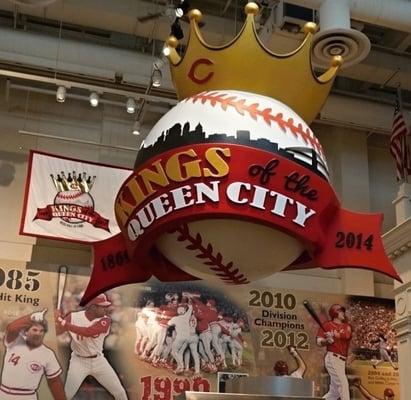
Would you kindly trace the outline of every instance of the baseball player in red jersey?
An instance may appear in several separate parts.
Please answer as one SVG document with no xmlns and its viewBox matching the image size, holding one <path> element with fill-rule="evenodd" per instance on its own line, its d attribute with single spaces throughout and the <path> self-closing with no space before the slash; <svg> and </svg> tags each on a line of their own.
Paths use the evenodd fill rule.
<svg viewBox="0 0 411 400">
<path fill-rule="evenodd" d="M 201 302 L 198 298 L 192 297 L 193 306 L 194 314 L 197 319 L 197 329 L 199 333 L 199 338 L 203 345 L 205 354 L 207 357 L 209 363 L 208 366 L 211 372 L 217 372 L 217 368 L 215 364 L 215 359 L 211 349 L 212 336 L 211 329 L 209 323 L 214 320 L 214 310 L 210 309 L 210 307 Z"/>
<path fill-rule="evenodd" d="M 62 383 L 60 377 L 62 370 L 53 351 L 43 344 L 44 336 L 48 329 L 47 322 L 44 318 L 47 308 L 42 311 L 24 316 L 10 323 L 7 327 L 4 341 L 6 349 L 1 379 L 0 394 L 0 400 L 6 400 L 8 399 L 37 400 L 37 390 L 42 376 L 46 375 L 48 385 L 55 400 L 66 400 Z"/>
<path fill-rule="evenodd" d="M 355 378 L 353 384 L 361 393 L 367 400 L 395 400 L 395 395 L 392 389 L 387 387 L 384 391 L 384 398 L 382 399 L 378 398 L 374 396 L 363 386 L 360 378 Z"/>
<path fill-rule="evenodd" d="M 68 400 L 72 399 L 78 390 L 84 380 L 88 375 L 92 376 L 117 400 L 127 400 L 127 395 L 116 373 L 104 356 L 103 352 L 103 348 L 105 337 L 109 334 L 111 323 L 111 318 L 106 314 L 111 303 L 103 293 L 88 303 L 85 310 L 78 311 L 70 313 L 64 318 L 58 317 L 56 330 L 58 335 L 66 331 L 71 335 L 71 346 L 72 352 L 64 389 Z"/>
<path fill-rule="evenodd" d="M 352 334 L 351 327 L 346 321 L 345 307 L 335 304 L 330 307 L 329 312 L 330 320 L 323 323 L 324 330 L 320 329 L 317 335 L 317 345 L 327 347 L 327 352 L 325 356 L 325 367 L 330 377 L 330 385 L 329 390 L 322 398 L 329 400 L 350 400 L 348 381 L 345 370 L 350 340 Z"/>
</svg>

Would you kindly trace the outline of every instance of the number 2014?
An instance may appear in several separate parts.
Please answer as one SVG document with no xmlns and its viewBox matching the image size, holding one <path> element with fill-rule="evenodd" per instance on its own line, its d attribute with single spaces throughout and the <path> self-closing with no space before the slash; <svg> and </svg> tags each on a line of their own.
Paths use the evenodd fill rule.
<svg viewBox="0 0 411 400">
<path fill-rule="evenodd" d="M 357 233 L 349 232 L 338 231 L 336 234 L 336 238 L 335 247 L 338 248 L 344 248 L 355 249 L 360 250 L 364 248 L 369 251 L 371 251 L 373 247 L 373 235 L 365 236 L 361 233 Z"/>
</svg>

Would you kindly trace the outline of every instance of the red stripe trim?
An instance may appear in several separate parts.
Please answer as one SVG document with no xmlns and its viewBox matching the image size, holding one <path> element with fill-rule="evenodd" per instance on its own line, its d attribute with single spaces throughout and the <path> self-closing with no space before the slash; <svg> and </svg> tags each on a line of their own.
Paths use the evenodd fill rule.
<svg viewBox="0 0 411 400">
<path fill-rule="evenodd" d="M 62 370 L 60 367 L 56 372 L 48 375 L 46 375 L 47 379 L 50 379 L 55 377 L 59 375 L 62 371 Z"/>
<path fill-rule="evenodd" d="M 31 395 L 35 394 L 35 390 L 29 389 L 10 388 L 4 385 L 1 385 L 0 387 L 0 391 L 1 391 L 7 394 L 17 395 L 22 396 Z"/>
</svg>

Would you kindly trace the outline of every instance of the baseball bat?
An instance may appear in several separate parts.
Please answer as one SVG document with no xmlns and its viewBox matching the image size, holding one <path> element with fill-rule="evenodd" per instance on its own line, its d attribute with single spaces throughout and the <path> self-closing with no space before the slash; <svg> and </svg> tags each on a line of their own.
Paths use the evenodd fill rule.
<svg viewBox="0 0 411 400">
<path fill-rule="evenodd" d="M 63 296 L 64 293 L 67 276 L 68 267 L 65 265 L 61 265 L 59 268 L 58 283 L 58 287 L 57 306 L 57 310 L 60 310 L 61 308 Z"/>
<path fill-rule="evenodd" d="M 304 300 L 303 303 L 303 305 L 311 316 L 317 323 L 324 332 L 326 332 L 321 321 L 312 305 L 308 300 Z"/>
</svg>

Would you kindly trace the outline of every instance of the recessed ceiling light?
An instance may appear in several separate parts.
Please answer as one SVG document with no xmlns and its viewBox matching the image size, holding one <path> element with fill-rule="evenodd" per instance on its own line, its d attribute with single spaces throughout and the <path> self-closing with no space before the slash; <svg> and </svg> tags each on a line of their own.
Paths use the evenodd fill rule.
<svg viewBox="0 0 411 400">
<path fill-rule="evenodd" d="M 99 103 L 99 96 L 96 92 L 92 92 L 89 97 L 90 105 L 93 107 L 97 107 Z"/>
</svg>

